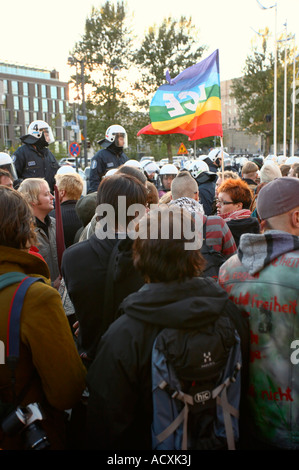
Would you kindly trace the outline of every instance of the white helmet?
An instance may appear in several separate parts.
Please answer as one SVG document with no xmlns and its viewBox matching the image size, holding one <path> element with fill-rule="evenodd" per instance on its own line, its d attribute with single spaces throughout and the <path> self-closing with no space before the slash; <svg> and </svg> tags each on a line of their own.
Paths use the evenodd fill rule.
<svg viewBox="0 0 299 470">
<path fill-rule="evenodd" d="M 202 160 L 198 160 L 200 161 L 194 161 L 190 167 L 189 166 L 189 171 L 193 177 L 194 178 L 196 179 L 199 175 L 201 173 L 207 171 L 209 171 L 209 168 L 206 162 Z"/>
<path fill-rule="evenodd" d="M 36 121 L 31 122 L 28 128 L 28 134 L 33 136 L 39 139 L 44 135 L 46 141 L 49 145 L 55 141 L 51 127 L 44 121 L 40 120 L 36 120 Z"/>
<path fill-rule="evenodd" d="M 294 164 L 295 163 L 299 163 L 299 157 L 297 156 L 291 156 L 290 158 L 289 156 L 285 162 L 285 164 L 290 165 Z"/>
<path fill-rule="evenodd" d="M 9 154 L 2 152 L 0 152 L 0 168 L 4 169 L 2 170 L 7 170 L 11 175 L 13 179 L 14 180 L 18 179 L 17 173 L 12 159 Z"/>
<path fill-rule="evenodd" d="M 66 164 L 67 165 L 62 165 L 58 170 L 56 174 L 71 174 L 76 173 L 76 172 L 75 168 L 70 165 Z"/>
<path fill-rule="evenodd" d="M 105 173 L 104 177 L 112 176 L 114 174 L 118 171 L 118 168 L 113 168 L 109 170 Z"/>
<path fill-rule="evenodd" d="M 140 162 L 134 159 L 131 159 L 127 160 L 124 164 L 124 166 L 131 166 L 136 168 L 142 170 L 142 168 Z"/>
<path fill-rule="evenodd" d="M 222 157 L 221 148 L 222 147 L 220 147 L 212 149 L 209 153 L 208 156 L 212 162 L 215 162 L 216 159 Z M 223 158 L 229 158 L 229 154 L 223 151 Z"/>
<path fill-rule="evenodd" d="M 160 176 L 167 175 L 177 175 L 179 172 L 178 168 L 173 164 L 164 164 L 160 170 Z"/>
<path fill-rule="evenodd" d="M 239 162 L 240 166 L 242 167 L 249 161 L 247 157 L 240 157 Z"/>
<path fill-rule="evenodd" d="M 127 133 L 123 127 L 119 125 L 112 125 L 106 130 L 105 139 L 110 142 L 112 143 L 114 142 L 117 147 L 121 147 L 126 148 L 128 145 Z M 119 145 L 118 137 L 120 136 L 124 138 L 124 143 L 123 145 Z"/>
<path fill-rule="evenodd" d="M 147 162 L 143 165 L 143 169 L 147 174 L 158 173 L 159 173 L 160 170 L 158 166 L 155 162 L 151 161 L 145 161 Z"/>
</svg>

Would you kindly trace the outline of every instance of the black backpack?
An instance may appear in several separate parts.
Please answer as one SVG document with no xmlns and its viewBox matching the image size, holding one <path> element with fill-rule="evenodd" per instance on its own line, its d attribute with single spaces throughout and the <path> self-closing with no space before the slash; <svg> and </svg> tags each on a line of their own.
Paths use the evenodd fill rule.
<svg viewBox="0 0 299 470">
<path fill-rule="evenodd" d="M 221 315 L 215 322 L 199 330 L 191 330 L 163 329 L 158 335 L 154 343 L 152 351 L 152 389 L 153 411 L 152 434 L 152 449 L 158 450 L 234 450 L 239 437 L 239 425 L 238 420 L 241 389 L 241 356 L 240 339 L 229 318 Z"/>
<path fill-rule="evenodd" d="M 210 246 L 207 245 L 206 238 L 206 222 L 203 226 L 203 243 L 200 251 L 206 262 L 206 266 L 202 274 L 203 277 L 211 277 L 218 281 L 219 270 L 221 266 L 227 259 L 221 252 L 215 250 Z"/>
</svg>

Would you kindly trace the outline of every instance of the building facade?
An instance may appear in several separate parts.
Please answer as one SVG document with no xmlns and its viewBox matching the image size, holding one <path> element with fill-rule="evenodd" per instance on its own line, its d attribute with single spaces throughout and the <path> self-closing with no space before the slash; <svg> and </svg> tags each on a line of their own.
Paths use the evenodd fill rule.
<svg viewBox="0 0 299 470">
<path fill-rule="evenodd" d="M 70 137 L 69 132 L 64 126 L 65 118 L 68 106 L 69 98 L 68 83 L 59 80 L 59 73 L 55 70 L 51 71 L 24 66 L 4 63 L 0 63 L 0 150 L 13 152 L 21 143 L 20 136 L 25 135 L 29 124 L 35 120 L 45 120 L 52 128 L 55 139 L 55 152 L 67 152 Z"/>
<path fill-rule="evenodd" d="M 263 153 L 264 149 L 264 143 L 262 137 L 258 135 L 247 134 L 240 126 L 238 119 L 238 109 L 235 98 L 231 96 L 232 90 L 232 80 L 226 80 L 221 82 L 221 109 L 222 115 L 223 137 L 224 145 L 229 153 L 244 154 L 250 154 Z"/>
</svg>

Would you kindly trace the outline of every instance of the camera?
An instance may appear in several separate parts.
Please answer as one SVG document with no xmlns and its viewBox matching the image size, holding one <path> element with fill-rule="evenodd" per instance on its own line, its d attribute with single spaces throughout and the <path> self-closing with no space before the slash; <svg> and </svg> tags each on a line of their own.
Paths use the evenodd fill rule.
<svg viewBox="0 0 299 470">
<path fill-rule="evenodd" d="M 24 407 L 18 407 L 4 419 L 1 425 L 3 432 L 10 436 L 16 435 L 17 433 L 21 433 L 24 438 L 26 450 L 42 450 L 47 448 L 50 444 L 46 434 L 39 424 L 44 418 L 42 411 L 38 403 L 32 403 Z"/>
</svg>

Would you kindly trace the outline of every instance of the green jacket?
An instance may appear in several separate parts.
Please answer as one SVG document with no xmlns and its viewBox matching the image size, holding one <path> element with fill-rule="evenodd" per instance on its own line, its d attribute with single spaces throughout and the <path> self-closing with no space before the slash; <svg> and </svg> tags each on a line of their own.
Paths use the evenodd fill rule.
<svg viewBox="0 0 299 470">
<path fill-rule="evenodd" d="M 19 272 L 38 277 L 43 277 L 46 283 L 36 282 L 28 289 L 24 302 L 21 316 L 20 329 L 20 357 L 16 372 L 16 393 L 17 397 L 26 388 L 27 392 L 21 404 L 26 405 L 33 402 L 39 402 L 46 414 L 47 419 L 43 422 L 53 448 L 63 448 L 65 436 L 63 432 L 64 421 L 64 410 L 70 409 L 80 401 L 81 395 L 85 387 L 85 379 L 86 371 L 78 354 L 65 313 L 63 309 L 60 296 L 57 290 L 51 287 L 48 267 L 44 261 L 33 254 L 0 245 L 0 275 L 9 272 Z M 0 324 L 0 340 L 7 348 L 7 326 L 10 303 L 17 284 L 5 288 L 0 291 L 0 303 L 1 307 Z M 10 369 L 7 364 L 0 363 L 0 389 L 1 399 L 6 402 L 12 402 L 12 393 Z M 0 441 L 0 447 L 7 449 L 17 449 L 22 446 L 17 436 L 12 438 L 5 438 L 4 442 Z"/>
<path fill-rule="evenodd" d="M 219 283 L 228 293 L 232 300 L 246 310 L 249 316 L 251 341 L 250 350 L 250 365 L 248 398 L 249 414 L 251 418 L 251 428 L 253 435 L 261 441 L 278 448 L 299 449 L 299 365 L 291 361 L 294 352 L 292 342 L 299 339 L 299 238 L 282 231 L 270 231 L 263 234 L 250 234 L 242 235 L 238 253 L 225 262 L 220 269 Z"/>
</svg>

